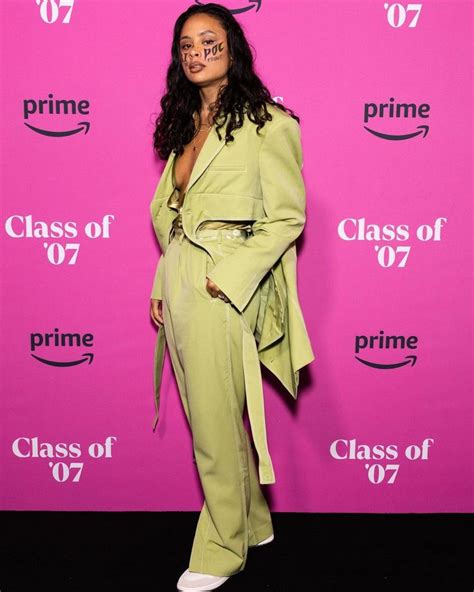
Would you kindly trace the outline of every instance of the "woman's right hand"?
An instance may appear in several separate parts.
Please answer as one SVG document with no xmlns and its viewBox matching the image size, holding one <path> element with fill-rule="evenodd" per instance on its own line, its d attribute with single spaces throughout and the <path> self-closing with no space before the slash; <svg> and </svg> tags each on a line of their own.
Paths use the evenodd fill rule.
<svg viewBox="0 0 474 592">
<path fill-rule="evenodd" d="M 162 326 L 164 322 L 162 314 L 162 300 L 152 299 L 151 298 L 150 313 L 151 317 L 153 321 L 158 327 Z"/>
</svg>

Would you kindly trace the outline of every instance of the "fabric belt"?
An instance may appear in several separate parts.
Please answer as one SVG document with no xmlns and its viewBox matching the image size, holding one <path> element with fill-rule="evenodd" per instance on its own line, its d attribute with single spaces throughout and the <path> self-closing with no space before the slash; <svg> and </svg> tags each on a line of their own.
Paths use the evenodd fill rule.
<svg viewBox="0 0 474 592">
<path fill-rule="evenodd" d="M 244 315 L 239 313 L 242 329 L 242 340 L 243 366 L 247 406 L 253 439 L 259 460 L 258 470 L 260 484 L 266 484 L 275 483 L 275 476 L 267 442 L 263 388 L 260 363 L 256 340 Z M 159 418 L 160 389 L 166 342 L 164 329 L 162 325 L 158 331 L 154 356 L 154 367 L 155 415 L 153 423 L 154 432 Z M 198 238 L 205 237 L 209 239 L 230 238 L 249 235 L 248 228 L 200 229 L 197 234 Z M 175 237 L 181 241 L 186 235 L 180 227 L 172 229 L 171 238 Z"/>
<path fill-rule="evenodd" d="M 266 484 L 275 483 L 275 477 L 267 442 L 264 402 L 264 395 L 263 391 L 260 364 L 255 338 L 243 314 L 240 313 L 242 327 L 243 341 L 242 345 L 243 353 L 243 365 L 244 371 L 247 406 L 253 439 L 259 458 L 259 465 L 258 469 L 260 484 Z"/>
<path fill-rule="evenodd" d="M 250 226 L 246 227 L 239 227 L 213 228 L 202 228 L 197 230 L 196 235 L 196 239 L 204 238 L 208 240 L 218 240 L 223 238 L 228 239 L 234 239 L 238 237 L 242 237 L 246 238 L 251 235 L 252 231 Z M 182 227 L 177 226 L 171 228 L 170 235 L 170 240 L 175 237 L 183 239 L 186 235 Z"/>
<path fill-rule="evenodd" d="M 237 227 L 215 228 L 217 229 L 209 228 L 203 228 L 197 230 L 196 235 L 197 239 L 204 238 L 212 240 L 218 240 L 222 238 L 231 239 L 238 237 L 242 237 L 246 238 L 250 235 L 252 231 L 250 226 L 248 227 Z"/>
</svg>

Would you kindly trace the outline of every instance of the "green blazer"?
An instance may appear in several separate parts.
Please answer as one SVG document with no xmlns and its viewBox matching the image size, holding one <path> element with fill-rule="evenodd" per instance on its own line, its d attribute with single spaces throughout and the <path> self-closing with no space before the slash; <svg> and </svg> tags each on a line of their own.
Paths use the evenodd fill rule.
<svg viewBox="0 0 474 592">
<path fill-rule="evenodd" d="M 214 125 L 201 149 L 189 180 L 182 210 L 183 229 L 193 242 L 207 250 L 208 244 L 196 237 L 196 231 L 204 220 L 254 220 L 253 234 L 231 254 L 220 261 L 208 272 L 208 277 L 226 294 L 238 311 L 242 312 L 260 283 L 266 296 L 262 300 L 262 325 L 258 346 L 258 358 L 277 377 L 293 398 L 297 398 L 300 369 L 315 359 L 297 294 L 297 255 L 295 242 L 305 226 L 306 192 L 301 172 L 302 156 L 300 129 L 297 121 L 269 103 L 268 108 L 273 117 L 256 135 L 256 125 L 246 117 L 242 128 L 233 131 L 234 141 L 225 146 L 224 137 L 219 140 Z M 176 154 L 171 152 L 150 204 L 150 211 L 156 236 L 162 253 L 157 265 L 151 294 L 151 298 L 161 299 L 161 290 L 163 262 L 169 242 L 172 223 L 178 212 L 165 204 L 173 191 L 172 167 Z M 163 328 L 159 328 L 155 352 L 155 398 L 156 412 L 153 429 L 158 421 L 159 391 L 166 338 Z M 224 136 L 225 125 L 219 132 Z"/>
</svg>

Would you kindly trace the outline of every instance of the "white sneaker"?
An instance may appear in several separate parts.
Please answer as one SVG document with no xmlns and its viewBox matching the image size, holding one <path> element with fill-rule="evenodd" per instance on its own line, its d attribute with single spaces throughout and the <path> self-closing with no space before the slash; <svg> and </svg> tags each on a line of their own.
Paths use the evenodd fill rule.
<svg viewBox="0 0 474 592">
<path fill-rule="evenodd" d="M 218 576 L 197 572 L 193 572 L 188 569 L 186 569 L 180 577 L 177 584 L 177 589 L 183 591 L 191 591 L 212 590 L 217 588 L 223 584 L 231 576 Z"/>
<path fill-rule="evenodd" d="M 255 545 L 255 546 L 259 546 L 264 545 L 268 543 L 269 543 L 274 540 L 274 534 L 271 534 L 270 536 Z"/>
</svg>

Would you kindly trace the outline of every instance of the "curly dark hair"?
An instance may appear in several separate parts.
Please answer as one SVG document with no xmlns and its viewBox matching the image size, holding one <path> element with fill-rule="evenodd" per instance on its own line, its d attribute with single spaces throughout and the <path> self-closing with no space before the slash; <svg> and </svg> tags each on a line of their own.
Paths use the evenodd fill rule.
<svg viewBox="0 0 474 592">
<path fill-rule="evenodd" d="M 219 139 L 222 139 L 219 131 L 229 115 L 225 138 L 225 143 L 233 141 L 232 130 L 242 127 L 245 112 L 251 121 L 257 125 L 257 133 L 272 116 L 265 107 L 268 103 L 288 113 L 299 123 L 300 119 L 292 110 L 273 100 L 268 90 L 254 71 L 254 59 L 248 42 L 240 25 L 228 9 L 216 3 L 208 3 L 204 5 L 193 5 L 179 16 L 174 27 L 171 55 L 172 59 L 168 68 L 166 80 L 167 89 L 160 102 L 162 111 L 155 121 L 155 130 L 153 134 L 153 152 L 162 159 L 167 159 L 173 150 L 178 154 L 182 154 L 185 145 L 191 141 L 196 132 L 193 114 L 200 111 L 201 100 L 198 87 L 189 81 L 182 70 L 179 44 L 182 29 L 186 20 L 197 13 L 206 13 L 218 20 L 227 33 L 227 44 L 233 61 L 227 72 L 228 84 L 221 86 L 214 105 L 216 129 Z"/>
</svg>

